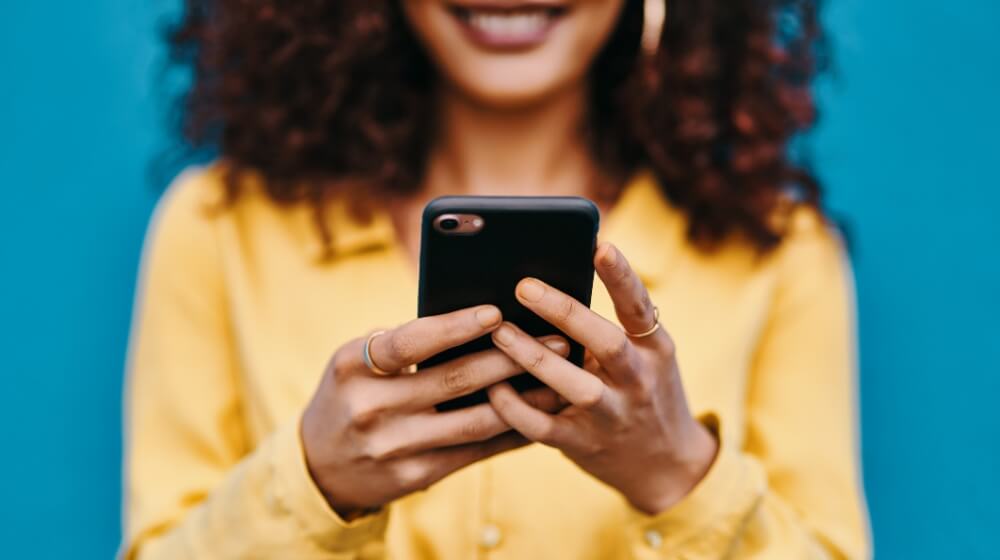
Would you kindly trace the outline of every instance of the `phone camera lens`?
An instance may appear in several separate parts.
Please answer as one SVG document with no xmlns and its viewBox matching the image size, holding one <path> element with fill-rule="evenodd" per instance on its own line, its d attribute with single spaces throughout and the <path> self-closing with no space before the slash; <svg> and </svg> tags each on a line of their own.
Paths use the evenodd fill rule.
<svg viewBox="0 0 1000 560">
<path fill-rule="evenodd" d="M 440 225 L 441 229 L 447 231 L 451 231 L 457 229 L 459 225 L 459 221 L 454 218 L 445 218 L 440 221 Z"/>
</svg>

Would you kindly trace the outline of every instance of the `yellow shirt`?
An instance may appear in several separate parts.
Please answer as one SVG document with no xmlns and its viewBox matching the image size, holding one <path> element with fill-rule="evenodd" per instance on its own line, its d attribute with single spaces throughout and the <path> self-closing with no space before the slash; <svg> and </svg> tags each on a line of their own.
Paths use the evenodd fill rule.
<svg viewBox="0 0 1000 560">
<path fill-rule="evenodd" d="M 648 286 L 676 343 L 685 388 L 694 412 L 719 419 L 721 450 L 705 479 L 678 505 L 654 517 L 637 512 L 616 492 L 579 469 L 556 450 L 535 444 L 464 468 L 426 490 L 391 503 L 378 514 L 345 523 L 328 506 L 307 473 L 298 432 L 299 418 L 335 348 L 377 327 L 397 325 L 416 316 L 417 271 L 395 239 L 388 217 L 378 214 L 370 225 L 355 223 L 341 207 L 333 207 L 334 259 L 323 262 L 311 212 L 306 207 L 280 208 L 253 191 L 228 210 L 212 213 L 205 208 L 218 200 L 220 176 L 211 170 L 183 175 L 160 203 L 147 243 L 130 352 L 127 417 L 125 557 L 145 559 L 279 558 L 283 559 L 424 558 L 458 559 L 857 558 L 868 556 L 866 521 L 857 467 L 852 300 L 849 272 L 838 240 L 810 211 L 797 212 L 791 238 L 764 259 L 736 243 L 712 255 L 697 251 L 684 240 L 685 220 L 647 177 L 634 180 L 602 224 L 601 237 L 617 244 Z M 592 307 L 606 317 L 614 317 L 609 299 L 598 281 Z"/>
</svg>

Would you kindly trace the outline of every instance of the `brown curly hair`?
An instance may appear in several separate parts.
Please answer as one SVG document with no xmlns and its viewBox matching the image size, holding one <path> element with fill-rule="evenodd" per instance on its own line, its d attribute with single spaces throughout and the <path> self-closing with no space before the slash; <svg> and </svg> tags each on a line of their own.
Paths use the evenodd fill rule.
<svg viewBox="0 0 1000 560">
<path fill-rule="evenodd" d="M 268 195 L 277 203 L 309 202 L 319 216 L 331 195 L 360 186 L 396 193 L 412 192 L 420 185 L 435 118 L 431 107 L 436 70 L 409 29 L 398 0 L 314 0 L 295 2 L 272 0 L 185 0 L 185 13 L 169 34 L 172 60 L 192 71 L 192 83 L 182 98 L 182 135 L 190 149 L 213 150 L 226 173 L 230 201 L 240 196 L 241 177 L 249 172 L 263 178 Z M 653 171 L 668 198 L 688 216 L 690 240 L 706 250 L 737 234 L 764 252 L 780 243 L 789 209 L 802 203 L 819 209 L 820 187 L 813 174 L 789 155 L 789 142 L 813 125 L 816 114 L 810 84 L 824 61 L 817 0 L 669 0 L 669 14 L 656 57 L 642 56 L 639 46 L 643 16 L 643 0 L 627 0 L 618 24 L 591 69 L 591 103 L 588 127 L 594 158 L 610 176 L 622 180 L 641 168 Z M 320 218 L 320 232 L 329 243 L 328 231 Z"/>
</svg>

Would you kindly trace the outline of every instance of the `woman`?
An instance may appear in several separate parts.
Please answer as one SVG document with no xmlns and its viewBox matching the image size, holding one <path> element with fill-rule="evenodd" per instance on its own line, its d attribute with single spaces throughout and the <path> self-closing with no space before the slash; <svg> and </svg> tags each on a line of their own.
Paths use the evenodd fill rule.
<svg viewBox="0 0 1000 560">
<path fill-rule="evenodd" d="M 173 39 L 175 54 L 194 69 L 184 128 L 194 147 L 218 150 L 217 164 L 181 177 L 161 204 L 149 239 L 130 362 L 125 556 L 131 558 L 631 558 L 859 558 L 868 553 L 856 465 L 850 288 L 839 242 L 822 220 L 815 180 L 786 157 L 787 140 L 812 124 L 809 80 L 815 71 L 816 14 L 810 2 L 611 0 L 442 0 L 291 2 L 268 0 L 191 0 Z M 595 264 L 599 278 L 592 311 L 533 278 L 518 284 L 517 299 L 588 348 L 585 369 L 564 360 L 565 340 L 529 338 L 490 305 L 414 320 L 418 223 L 423 204 L 440 194 L 587 195 L 605 214 Z M 408 375 L 399 374 L 428 355 L 489 333 L 497 349 Z M 435 414 L 433 404 L 488 387 L 489 404 Z M 503 380 L 527 368 L 550 387 L 519 396 Z"/>
</svg>

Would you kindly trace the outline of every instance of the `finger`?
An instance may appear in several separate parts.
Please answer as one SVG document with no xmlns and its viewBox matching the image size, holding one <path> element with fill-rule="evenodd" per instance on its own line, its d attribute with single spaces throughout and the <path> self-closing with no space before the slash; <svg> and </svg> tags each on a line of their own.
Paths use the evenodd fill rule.
<svg viewBox="0 0 1000 560">
<path fill-rule="evenodd" d="M 440 413 L 434 412 L 421 415 L 418 422 L 411 422 L 412 427 L 408 439 L 411 443 L 405 446 L 399 446 L 405 450 L 401 455 L 437 448 L 449 447 L 488 440 L 510 430 L 511 426 L 506 423 L 488 402 L 455 411 Z M 539 410 L 554 412 L 563 408 L 556 393 L 547 387 L 526 392 L 520 396 L 525 402 Z"/>
<path fill-rule="evenodd" d="M 472 354 L 420 371 L 417 375 L 387 377 L 384 391 L 390 392 L 389 400 L 404 406 L 411 410 L 421 410 L 476 391 L 523 372 L 524 368 L 502 351 L 495 349 Z M 554 352 L 562 356 L 568 355 L 570 348 L 566 340 L 558 336 L 550 336 L 538 339 Z"/>
<path fill-rule="evenodd" d="M 568 295 L 534 278 L 527 278 L 518 283 L 516 293 L 519 301 L 526 307 L 582 344 L 595 355 L 602 365 L 610 372 L 624 374 L 632 370 L 636 360 L 635 351 L 630 341 L 620 328 Z"/>
<path fill-rule="evenodd" d="M 481 460 L 530 444 L 532 442 L 515 431 L 510 431 L 486 441 L 439 449 L 435 449 L 398 459 L 394 462 L 393 467 L 407 486 L 413 489 L 425 488 L 458 470 Z"/>
<path fill-rule="evenodd" d="M 528 445 L 533 442 L 521 434 L 515 431 L 509 431 L 486 441 L 448 448 L 433 451 L 438 471 L 442 477 L 466 466 L 487 458 Z"/>
<path fill-rule="evenodd" d="M 493 338 L 495 344 L 523 368 L 564 397 L 572 404 L 586 409 L 599 408 L 606 404 L 605 397 L 608 388 L 599 378 L 571 363 L 513 325 L 505 322 L 494 331 Z"/>
<path fill-rule="evenodd" d="M 510 426 L 505 423 L 487 402 L 458 410 L 440 413 L 430 412 L 412 416 L 401 417 L 385 427 L 382 433 L 372 439 L 368 455 L 377 460 L 381 460 L 412 455 L 429 450 L 483 441 L 487 440 L 510 430 Z"/>
<path fill-rule="evenodd" d="M 502 319 L 499 309 L 491 305 L 484 305 L 440 315 L 416 319 L 372 339 L 370 351 L 372 361 L 380 368 L 386 371 L 394 372 L 427 359 L 445 350 L 475 339 L 495 329 Z"/>
<path fill-rule="evenodd" d="M 555 391 L 547 387 L 535 389 L 520 393 L 521 398 L 532 407 L 545 412 L 556 413 L 566 408 L 570 404 L 564 398 Z"/>
<path fill-rule="evenodd" d="M 572 452 L 580 450 L 584 447 L 580 434 L 575 430 L 570 420 L 561 416 L 548 414 L 531 406 L 507 383 L 501 383 L 489 388 L 490 403 L 496 410 L 498 415 L 508 424 L 518 432 L 533 441 Z"/>
<path fill-rule="evenodd" d="M 488 402 L 454 411 L 440 413 L 430 412 L 414 416 L 401 417 L 387 425 L 368 444 L 367 455 L 374 460 L 385 460 L 413 455 L 430 450 L 489 440 L 512 429 Z M 548 388 L 540 388 L 523 393 L 523 399 L 536 409 L 552 412 L 560 411 L 564 406 L 554 391 Z"/>
<path fill-rule="evenodd" d="M 606 287 L 614 305 L 617 317 L 625 330 L 634 333 L 644 333 L 654 326 L 656 321 L 655 310 L 646 287 L 618 249 L 610 243 L 602 243 L 595 254 L 595 268 L 600 278 Z M 636 340 L 652 339 L 652 336 Z"/>
</svg>

